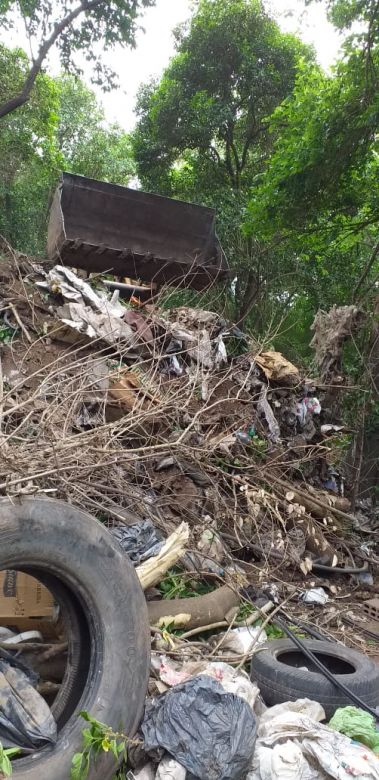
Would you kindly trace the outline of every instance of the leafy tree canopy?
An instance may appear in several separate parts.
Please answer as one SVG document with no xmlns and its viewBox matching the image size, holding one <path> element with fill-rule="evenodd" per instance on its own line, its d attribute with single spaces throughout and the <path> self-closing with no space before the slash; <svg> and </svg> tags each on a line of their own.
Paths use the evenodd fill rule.
<svg viewBox="0 0 379 780">
<path fill-rule="evenodd" d="M 153 82 L 141 88 L 137 109 L 139 120 L 134 139 L 134 146 L 139 175 L 143 184 L 160 191 L 175 192 L 178 166 L 197 171 L 203 184 L 213 172 L 212 185 L 228 187 L 237 190 L 251 182 L 251 177 L 261 168 L 269 140 L 267 119 L 277 105 L 291 92 L 299 58 L 312 59 L 313 53 L 294 36 L 282 33 L 276 23 L 268 16 L 259 0 L 200 0 L 191 21 L 176 30 L 176 53 L 159 83 Z"/>
<path fill-rule="evenodd" d="M 129 136 L 116 124 L 109 125 L 105 120 L 103 109 L 97 102 L 95 95 L 76 77 L 67 75 L 54 79 L 42 72 L 38 76 L 30 100 L 17 111 L 10 113 L 2 120 L 0 134 L 0 154 L 2 175 L 0 179 L 0 234 L 6 237 L 16 248 L 31 252 L 43 252 L 45 248 L 47 218 L 51 195 L 61 170 L 65 170 L 126 185 L 135 172 Z M 28 66 L 28 58 L 24 52 L 0 46 L 0 94 L 11 94 L 24 79 Z"/>
<path fill-rule="evenodd" d="M 256 187 L 252 189 L 246 228 L 247 232 L 267 242 L 286 239 L 309 268 L 313 268 L 318 277 L 318 291 L 323 305 L 353 300 L 378 273 L 378 252 L 376 247 L 379 218 L 378 158 L 379 96 L 378 84 L 379 52 L 379 3 L 374 1 L 331 0 L 328 4 L 331 17 L 340 27 L 349 31 L 343 47 L 343 55 L 331 75 L 327 75 L 318 68 L 303 65 L 300 69 L 294 91 L 273 114 L 271 128 L 275 139 L 274 150 L 266 169 Z"/>
<path fill-rule="evenodd" d="M 59 51 L 62 67 L 68 71 L 80 72 L 77 59 L 79 53 L 93 65 L 93 81 L 110 90 L 115 84 L 115 74 L 103 64 L 100 53 L 118 44 L 134 45 L 137 20 L 138 15 L 143 8 L 154 4 L 154 0 L 113 0 L 109 3 L 102 0 L 24 0 L 0 0 L 0 28 L 9 29 L 22 22 L 29 40 L 31 55 L 27 72 L 23 81 L 18 85 L 18 89 L 6 98 L 0 93 L 0 118 L 20 107 L 28 100 L 38 75 L 44 62 L 52 47 L 56 46 Z"/>
<path fill-rule="evenodd" d="M 120 184 L 127 184 L 131 177 L 135 175 L 135 165 L 133 160 L 130 136 L 116 123 L 110 124 L 106 122 L 103 108 L 99 105 L 93 92 L 85 86 L 81 80 L 75 77 L 67 75 L 55 80 L 59 96 L 59 112 L 57 134 L 57 142 L 63 158 L 63 167 L 75 173 Z"/>
</svg>

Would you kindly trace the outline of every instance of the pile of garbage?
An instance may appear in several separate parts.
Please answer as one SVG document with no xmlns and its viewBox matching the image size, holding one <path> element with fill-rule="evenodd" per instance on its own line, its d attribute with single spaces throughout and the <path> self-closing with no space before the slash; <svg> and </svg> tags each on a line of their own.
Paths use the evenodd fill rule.
<svg viewBox="0 0 379 780">
<path fill-rule="evenodd" d="M 73 270 L 57 266 L 47 271 L 23 259 L 16 274 L 13 263 L 3 268 L 1 313 L 5 329 L 10 333 L 9 344 L 3 346 L 2 365 L 3 390 L 1 431 L 3 455 L 0 477 L 0 491 L 6 495 L 43 492 L 66 499 L 69 487 L 70 501 L 100 515 L 109 525 L 149 520 L 167 536 L 183 519 L 191 525 L 191 540 L 202 547 L 203 529 L 213 530 L 219 542 L 209 554 L 222 569 L 232 550 L 245 570 L 253 562 L 268 562 L 306 575 L 318 565 L 343 567 L 347 553 L 343 542 L 346 526 L 357 527 L 361 518 L 351 515 L 339 462 L 350 439 L 348 430 L 324 401 L 325 391 L 279 353 L 260 346 L 217 313 L 183 307 L 171 310 L 121 303 L 115 293 L 111 299 L 99 281 L 84 282 Z M 370 555 L 361 549 L 354 550 L 356 568 L 360 569 Z"/>
<path fill-rule="evenodd" d="M 376 592 L 375 569 L 378 559 L 375 511 L 368 500 L 351 506 L 344 462 L 352 434 L 341 418 L 329 382 L 308 376 L 278 352 L 255 341 L 217 313 L 190 307 L 167 309 L 157 303 L 123 302 L 96 277 L 87 280 L 64 266 L 38 265 L 24 256 L 8 253 L 1 263 L 0 346 L 0 494 L 6 496 L 44 495 L 60 498 L 97 516 L 108 528 L 133 563 L 147 598 L 152 637 L 151 697 L 141 728 L 144 749 L 130 777 L 182 780 L 186 777 L 261 780 L 269 778 L 379 777 L 379 762 L 371 752 L 352 742 L 344 729 L 321 724 L 326 714 L 320 705 L 307 699 L 266 708 L 257 686 L 246 673 L 246 666 L 263 642 L 286 635 L 274 615 L 298 628 L 306 624 L 330 639 L 375 655 L 375 645 L 368 647 L 367 636 L 378 638 L 369 608 L 361 607 Z M 335 340 L 325 338 L 325 316 L 315 322 L 316 365 L 339 366 Z M 346 326 L 348 311 L 339 316 Z M 193 740 L 199 749 L 188 749 Z"/>
</svg>

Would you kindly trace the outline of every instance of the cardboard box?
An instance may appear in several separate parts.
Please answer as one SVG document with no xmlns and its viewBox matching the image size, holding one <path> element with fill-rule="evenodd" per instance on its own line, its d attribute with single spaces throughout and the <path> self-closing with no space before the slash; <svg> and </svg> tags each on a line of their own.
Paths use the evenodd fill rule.
<svg viewBox="0 0 379 780">
<path fill-rule="evenodd" d="M 20 571 L 9 571 L 0 571 L 0 625 L 9 625 L 11 621 L 17 618 L 52 618 L 54 607 L 54 601 L 50 592 L 36 579 Z"/>
</svg>

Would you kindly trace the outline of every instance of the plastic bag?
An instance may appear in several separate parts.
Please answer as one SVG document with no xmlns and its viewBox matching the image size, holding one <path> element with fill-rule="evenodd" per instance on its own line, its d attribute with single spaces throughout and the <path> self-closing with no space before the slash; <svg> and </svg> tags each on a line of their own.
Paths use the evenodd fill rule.
<svg viewBox="0 0 379 780">
<path fill-rule="evenodd" d="M 199 780 L 238 780 L 246 775 L 253 755 L 256 736 L 256 719 L 250 707 L 241 697 L 224 691 L 220 683 L 204 675 L 200 675 L 170 690 L 147 705 L 141 729 L 145 742 L 145 751 L 151 751 L 160 747 L 165 749 L 184 767 Z"/>
<path fill-rule="evenodd" d="M 222 634 L 213 635 L 208 640 L 211 646 L 218 644 L 220 652 L 230 655 L 235 654 L 239 656 L 249 652 L 255 648 L 256 649 L 267 641 L 267 633 L 259 627 L 245 626 L 240 626 Z"/>
<path fill-rule="evenodd" d="M 301 747 L 292 741 L 289 740 L 283 743 L 279 743 L 272 748 L 266 747 L 258 742 L 256 748 L 253 760 L 253 767 L 251 772 L 247 776 L 247 780 L 324 780 L 325 776 L 323 771 L 319 771 L 309 764 L 302 752 Z"/>
<path fill-rule="evenodd" d="M 248 703 L 253 711 L 256 701 L 259 694 L 259 690 L 256 684 L 252 682 L 244 671 L 237 672 L 234 668 L 227 664 L 222 662 L 209 662 L 204 669 L 204 674 L 217 680 L 226 692 L 231 693 L 241 698 Z"/>
<path fill-rule="evenodd" d="M 324 588 L 320 587 L 318 588 L 312 588 L 308 590 L 302 592 L 300 596 L 300 600 L 307 604 L 313 604 L 322 605 L 326 604 L 329 599 L 329 597 Z"/>
<path fill-rule="evenodd" d="M 165 756 L 159 764 L 155 778 L 155 780 L 186 780 L 186 769 L 174 759 L 169 756 Z"/>
<path fill-rule="evenodd" d="M 321 704 L 310 699 L 304 698 L 275 705 L 267 709 L 260 719 L 258 732 L 259 736 L 264 736 L 270 731 L 271 725 L 267 729 L 267 724 L 280 724 L 285 723 L 289 714 L 292 722 L 293 714 L 300 716 L 306 716 L 314 721 L 319 722 L 325 719 L 325 711 Z"/>
<path fill-rule="evenodd" d="M 0 660 L 0 742 L 4 748 L 13 747 L 18 747 L 30 750 L 43 747 L 49 744 L 55 744 L 57 737 L 57 727 L 49 707 L 45 701 L 33 687 L 25 673 L 18 669 L 10 666 L 6 661 Z"/>
<path fill-rule="evenodd" d="M 202 660 L 180 664 L 176 663 L 171 659 L 163 655 L 152 660 L 152 667 L 159 672 L 160 679 L 168 686 L 177 686 L 198 675 L 206 675 L 214 679 L 222 685 L 224 691 L 235 694 L 245 700 L 253 711 L 259 692 L 257 685 L 250 680 L 248 676 L 243 670 L 237 671 L 228 664 L 221 662 L 209 662 Z"/>
<path fill-rule="evenodd" d="M 164 541 L 162 536 L 149 519 L 142 521 L 129 526 L 121 526 L 111 529 L 112 536 L 118 541 L 124 552 L 126 552 L 133 564 L 136 565 L 158 554 L 163 546 Z"/>
<path fill-rule="evenodd" d="M 353 742 L 347 737 L 318 722 L 305 714 L 320 706 L 307 700 L 298 700 L 298 702 L 288 702 L 274 707 L 266 711 L 259 724 L 257 745 L 253 763 L 253 772 L 248 775 L 248 780 L 264 780 L 264 775 L 256 761 L 261 752 L 261 747 L 272 748 L 285 740 L 290 740 L 300 747 L 305 759 L 314 769 L 313 778 L 319 780 L 332 777 L 336 780 L 351 780 L 352 776 L 360 780 L 379 780 L 379 760 L 373 753 L 362 746 Z M 306 775 L 300 775 L 299 780 L 305 780 Z"/>
<path fill-rule="evenodd" d="M 156 776 L 155 766 L 151 762 L 140 769 L 128 772 L 127 776 L 127 780 L 153 780 Z"/>
<path fill-rule="evenodd" d="M 329 727 L 367 746 L 376 753 L 379 753 L 379 732 L 376 730 L 374 717 L 361 709 L 353 706 L 349 706 L 342 708 L 338 708 L 329 723 Z"/>
</svg>

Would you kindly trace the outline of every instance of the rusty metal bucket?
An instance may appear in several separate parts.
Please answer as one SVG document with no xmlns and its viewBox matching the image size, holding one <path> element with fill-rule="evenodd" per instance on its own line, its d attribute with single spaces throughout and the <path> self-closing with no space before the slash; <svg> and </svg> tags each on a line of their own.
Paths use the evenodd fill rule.
<svg viewBox="0 0 379 780">
<path fill-rule="evenodd" d="M 215 232 L 215 211 L 211 209 L 67 173 L 63 173 L 52 204 L 48 231 L 48 255 L 51 260 L 92 272 L 106 272 L 150 283 L 192 287 L 199 290 L 207 287 L 216 281 L 226 280 L 229 276 L 227 262 Z"/>
</svg>

